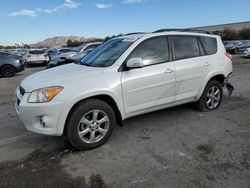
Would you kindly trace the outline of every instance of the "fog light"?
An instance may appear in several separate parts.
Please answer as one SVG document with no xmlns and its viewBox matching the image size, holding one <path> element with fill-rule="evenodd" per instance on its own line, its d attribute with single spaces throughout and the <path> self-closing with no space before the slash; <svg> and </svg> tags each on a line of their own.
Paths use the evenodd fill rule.
<svg viewBox="0 0 250 188">
<path fill-rule="evenodd" d="M 40 124 L 44 127 L 45 127 L 45 123 L 42 116 L 41 118 L 40 116 Z"/>
</svg>

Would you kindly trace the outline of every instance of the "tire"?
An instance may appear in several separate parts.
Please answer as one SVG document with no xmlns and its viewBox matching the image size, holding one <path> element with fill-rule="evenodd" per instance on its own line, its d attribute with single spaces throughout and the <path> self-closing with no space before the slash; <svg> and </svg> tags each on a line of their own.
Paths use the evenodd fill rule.
<svg viewBox="0 0 250 188">
<path fill-rule="evenodd" d="M 208 82 L 203 92 L 203 93 L 200 98 L 199 101 L 197 101 L 196 105 L 198 109 L 198 110 L 205 111 L 209 111 L 216 110 L 221 104 L 223 96 L 223 91 L 221 85 L 218 81 L 214 80 L 212 80 Z"/>
<path fill-rule="evenodd" d="M 116 124 L 116 119 L 115 114 L 112 108 L 105 102 L 100 100 L 94 99 L 90 99 L 82 102 L 77 105 L 70 114 L 67 121 L 66 126 L 66 132 L 69 142 L 75 147 L 80 150 L 86 150 L 95 148 L 105 143 L 110 137 L 113 131 Z"/>
<path fill-rule="evenodd" d="M 15 75 L 16 71 L 14 67 L 10 65 L 6 65 L 1 68 L 1 73 L 3 77 L 13 77 Z"/>
</svg>

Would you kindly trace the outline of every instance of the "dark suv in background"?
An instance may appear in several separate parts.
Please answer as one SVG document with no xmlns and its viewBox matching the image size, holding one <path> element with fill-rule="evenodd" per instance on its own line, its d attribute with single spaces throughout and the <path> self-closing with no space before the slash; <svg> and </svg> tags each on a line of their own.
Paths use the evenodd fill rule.
<svg viewBox="0 0 250 188">
<path fill-rule="evenodd" d="M 13 54 L 8 53 L 6 52 L 0 51 L 0 74 L 4 77 L 11 77 L 15 75 L 15 73 L 23 71 L 25 68 L 25 66 L 20 56 Z"/>
</svg>

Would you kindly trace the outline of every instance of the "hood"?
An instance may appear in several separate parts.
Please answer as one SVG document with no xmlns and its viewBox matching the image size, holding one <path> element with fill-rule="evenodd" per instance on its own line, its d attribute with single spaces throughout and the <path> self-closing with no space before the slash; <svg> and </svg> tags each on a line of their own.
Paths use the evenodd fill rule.
<svg viewBox="0 0 250 188">
<path fill-rule="evenodd" d="M 53 86 L 62 86 L 64 87 L 68 85 L 72 85 L 72 83 L 85 80 L 85 81 L 89 79 L 90 80 L 97 79 L 99 75 L 103 72 L 103 68 L 89 67 L 82 65 L 76 64 L 70 63 L 72 64 L 69 64 L 57 67 L 51 69 L 47 69 L 31 75 L 27 77 L 21 82 L 21 86 L 24 88 L 26 92 L 30 92 L 36 89 Z"/>
</svg>

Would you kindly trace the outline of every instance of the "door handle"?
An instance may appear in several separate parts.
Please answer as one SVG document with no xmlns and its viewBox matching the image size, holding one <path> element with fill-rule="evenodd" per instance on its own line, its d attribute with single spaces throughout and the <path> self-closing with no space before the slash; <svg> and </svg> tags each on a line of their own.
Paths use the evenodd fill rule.
<svg viewBox="0 0 250 188">
<path fill-rule="evenodd" d="M 169 68 L 163 72 L 165 73 L 163 74 L 173 73 L 174 71 L 174 69 Z"/>
<path fill-rule="evenodd" d="M 204 66 L 210 66 L 211 64 L 207 62 L 206 63 L 205 61 Z"/>
</svg>

